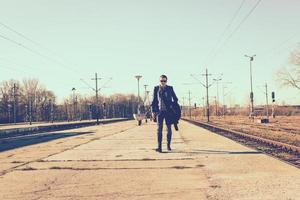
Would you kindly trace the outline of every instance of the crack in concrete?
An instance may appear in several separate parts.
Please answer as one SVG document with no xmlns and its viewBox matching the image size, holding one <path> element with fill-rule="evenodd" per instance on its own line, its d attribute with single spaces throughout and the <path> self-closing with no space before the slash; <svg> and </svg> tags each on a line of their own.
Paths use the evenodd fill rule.
<svg viewBox="0 0 300 200">
<path fill-rule="evenodd" d="M 161 158 L 156 159 L 152 158 L 145 158 L 141 159 L 111 159 L 107 160 L 101 159 L 83 160 L 39 160 L 35 162 L 103 162 L 118 161 L 122 162 L 127 161 L 162 161 L 179 160 L 177 161 L 184 160 L 196 160 L 193 158 L 173 158 L 175 159 L 169 158 L 165 158 L 159 159 Z"/>
<path fill-rule="evenodd" d="M 69 150 L 71 150 L 78 147 L 82 145 L 84 145 L 96 140 L 118 134 L 122 133 L 126 131 L 138 127 L 136 126 L 131 126 L 131 127 L 124 129 L 121 130 L 117 132 L 106 135 L 96 138 L 93 139 L 95 140 L 90 140 L 81 144 L 76 145 L 70 148 L 65 149 L 62 151 L 58 152 L 48 155 L 43 158 L 41 158 L 34 160 L 26 162 L 20 165 L 18 165 L 8 169 L 1 172 L 0 173 L 0 177 L 1 177 L 15 170 L 20 167 L 27 165 L 31 163 L 51 157 L 51 156 L 59 154 Z"/>
<path fill-rule="evenodd" d="M 149 170 L 147 169 L 151 170 L 160 169 L 158 170 L 165 169 L 178 169 L 176 170 L 190 169 L 201 168 L 197 165 L 193 167 L 191 166 L 180 166 L 162 167 L 104 167 L 86 168 L 67 167 L 52 166 L 54 167 L 46 168 L 34 168 L 30 167 L 22 169 L 16 169 L 16 171 L 30 171 L 41 170 L 39 171 L 48 170 L 70 170 L 81 171 L 85 171 L 92 170 L 90 171 L 103 170 Z"/>
</svg>

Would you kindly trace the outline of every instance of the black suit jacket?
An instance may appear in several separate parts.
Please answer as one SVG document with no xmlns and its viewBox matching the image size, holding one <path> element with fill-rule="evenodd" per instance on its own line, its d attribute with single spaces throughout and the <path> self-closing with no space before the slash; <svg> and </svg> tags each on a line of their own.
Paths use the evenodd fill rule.
<svg viewBox="0 0 300 200">
<path fill-rule="evenodd" d="M 167 111 L 171 119 L 172 124 L 174 124 L 176 130 L 178 130 L 178 129 L 177 125 L 179 120 L 181 117 L 181 111 L 180 107 L 178 103 L 178 99 L 176 95 L 172 86 L 166 86 L 165 91 L 167 94 L 164 99 L 165 99 L 165 103 L 167 108 Z M 152 112 L 156 113 L 159 112 L 159 103 L 160 99 L 158 95 L 159 86 L 156 86 L 154 89 L 152 104 L 151 103 Z"/>
<path fill-rule="evenodd" d="M 164 90 L 165 94 L 166 92 L 165 99 L 165 103 L 168 111 L 174 102 L 177 103 L 178 101 L 178 99 L 176 95 L 172 86 L 168 86 L 168 84 Z M 154 89 L 153 95 L 153 99 L 151 104 L 152 112 L 156 113 L 159 112 L 159 103 L 160 99 L 158 95 L 159 87 L 160 86 L 155 86 Z"/>
</svg>

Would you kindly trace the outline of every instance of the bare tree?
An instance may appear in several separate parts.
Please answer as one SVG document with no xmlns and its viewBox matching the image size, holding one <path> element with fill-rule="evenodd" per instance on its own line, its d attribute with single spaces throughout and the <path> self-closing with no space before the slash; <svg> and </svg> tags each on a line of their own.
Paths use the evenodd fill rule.
<svg viewBox="0 0 300 200">
<path fill-rule="evenodd" d="M 290 87 L 296 88 L 300 90 L 300 48 L 297 48 L 299 49 L 293 51 L 290 56 L 290 63 L 292 65 L 288 67 L 284 67 L 279 70 L 276 75 L 278 80 L 282 86 L 286 86 L 287 87 L 292 86 Z"/>
<path fill-rule="evenodd" d="M 12 80 L 4 81 L 0 84 L 0 88 L 2 99 L 0 103 L 0 111 L 1 109 L 0 116 L 0 121 L 7 122 L 11 122 L 13 121 L 13 117 L 15 114 L 16 120 L 17 121 L 23 120 L 22 119 L 22 115 L 20 107 L 21 107 L 20 102 L 20 94 L 22 90 L 22 86 L 20 85 L 19 81 L 11 79 Z"/>
<path fill-rule="evenodd" d="M 138 103 L 138 98 L 132 94 L 116 94 L 108 96 L 99 96 L 99 110 L 97 107 L 95 96 L 84 96 L 80 94 L 76 94 L 76 99 L 71 95 L 67 97 L 63 102 L 57 104 L 55 94 L 42 85 L 41 84 L 38 79 L 25 79 L 21 82 L 13 80 L 4 81 L 0 83 L 0 123 L 9 123 L 13 122 L 15 116 L 18 122 L 29 122 L 34 121 L 38 122 L 45 121 L 52 121 L 75 120 L 95 119 L 97 115 L 97 110 L 99 113 L 101 118 L 124 117 L 132 117 L 135 110 L 136 110 Z"/>
</svg>

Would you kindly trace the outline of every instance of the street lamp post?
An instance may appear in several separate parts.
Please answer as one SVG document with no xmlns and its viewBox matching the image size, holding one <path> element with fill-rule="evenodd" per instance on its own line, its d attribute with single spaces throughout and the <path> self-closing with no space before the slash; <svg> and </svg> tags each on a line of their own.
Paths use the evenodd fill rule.
<svg viewBox="0 0 300 200">
<path fill-rule="evenodd" d="M 249 58 L 250 66 L 250 83 L 251 87 L 250 90 L 251 88 L 250 94 L 251 108 L 250 115 L 249 115 L 252 119 L 254 116 L 253 117 L 254 113 L 254 101 L 253 86 L 252 70 L 252 61 L 255 59 L 253 58 L 257 55 L 250 56 L 246 55 L 244 56 Z"/>
</svg>

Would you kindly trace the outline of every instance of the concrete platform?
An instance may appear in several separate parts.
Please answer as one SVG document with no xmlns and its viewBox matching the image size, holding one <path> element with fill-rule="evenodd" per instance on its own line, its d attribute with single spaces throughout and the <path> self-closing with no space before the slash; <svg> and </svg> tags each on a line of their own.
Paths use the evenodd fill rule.
<svg viewBox="0 0 300 200">
<path fill-rule="evenodd" d="M 17 128 L 25 128 L 41 126 L 53 125 L 57 125 L 71 123 L 75 123 L 90 122 L 90 120 L 84 120 L 80 121 L 63 121 L 59 122 L 55 121 L 54 123 L 48 122 L 32 122 L 32 125 L 29 124 L 29 122 L 25 122 L 19 123 L 13 124 L 15 123 L 0 124 L 0 130 L 14 129 Z"/>
<path fill-rule="evenodd" d="M 181 122 L 179 132 L 174 132 L 172 151 L 168 153 L 165 148 L 163 153 L 154 152 L 156 145 L 156 124 L 150 123 L 138 127 L 134 120 L 112 124 L 69 130 L 67 131 L 74 134 L 69 137 L 57 138 L 48 141 L 10 150 L 0 153 L 0 199 L 81 199 L 185 199 L 265 199 L 300 199 L 300 170 L 292 166 L 203 129 L 185 122 Z M 65 130 L 54 134 L 66 134 Z"/>
<path fill-rule="evenodd" d="M 29 135 L 40 132 L 56 131 L 61 130 L 73 129 L 87 126 L 91 126 L 96 125 L 96 120 L 85 120 L 83 121 L 58 122 L 52 123 L 35 123 L 31 125 L 27 124 L 5 125 L 1 125 L 0 128 L 0 139 Z M 99 123 L 110 123 L 129 120 L 126 118 L 110 118 L 108 119 L 103 119 L 99 120 Z"/>
</svg>

